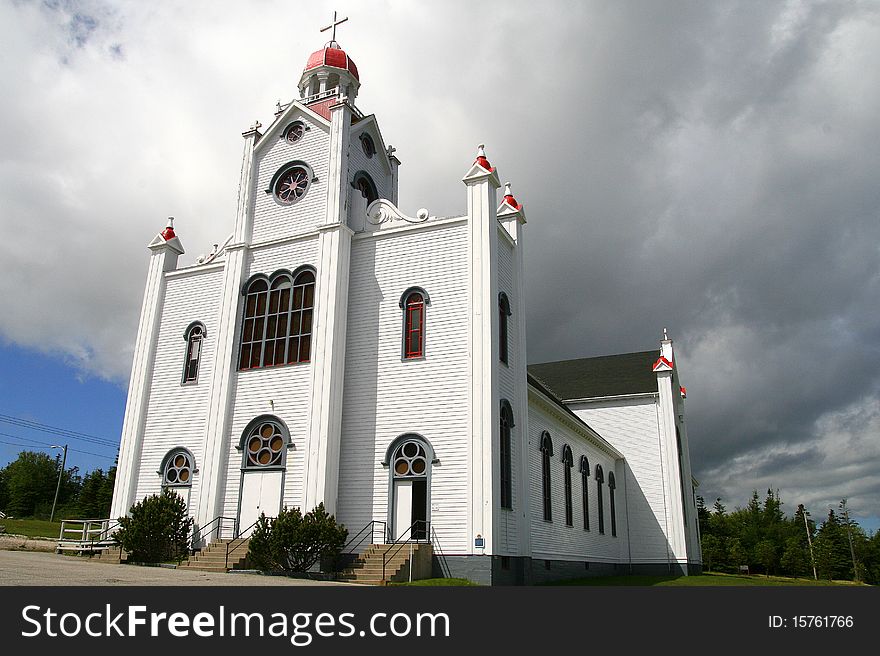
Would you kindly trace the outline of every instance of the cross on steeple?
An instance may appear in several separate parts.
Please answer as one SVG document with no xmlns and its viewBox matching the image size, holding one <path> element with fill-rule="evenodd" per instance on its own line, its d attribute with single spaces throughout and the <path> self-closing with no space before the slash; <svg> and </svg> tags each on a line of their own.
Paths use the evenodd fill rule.
<svg viewBox="0 0 880 656">
<path fill-rule="evenodd" d="M 325 27 L 320 30 L 320 32 L 324 32 L 332 28 L 332 31 L 331 41 L 334 42 L 336 41 L 335 33 L 336 35 L 336 26 L 341 24 L 347 21 L 348 17 L 342 19 L 337 21 L 337 13 L 335 10 L 332 24 Z"/>
</svg>

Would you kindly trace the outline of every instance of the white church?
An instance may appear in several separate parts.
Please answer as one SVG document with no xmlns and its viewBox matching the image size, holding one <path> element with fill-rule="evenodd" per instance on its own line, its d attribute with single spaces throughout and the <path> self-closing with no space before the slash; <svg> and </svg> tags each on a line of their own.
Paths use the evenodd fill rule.
<svg viewBox="0 0 880 656">
<path fill-rule="evenodd" d="M 432 544 L 434 571 L 487 584 L 518 584 L 613 573 L 690 573 L 702 568 L 682 388 L 671 341 L 664 334 L 658 350 L 527 366 L 523 257 L 527 228 L 525 212 L 480 148 L 473 163 L 462 162 L 466 212 L 455 216 L 407 215 L 397 208 L 399 159 L 386 143 L 375 115 L 365 115 L 355 105 L 361 82 L 357 66 L 337 42 L 333 40 L 308 58 L 298 86 L 300 98 L 279 106 L 265 131 L 258 122 L 245 133 L 237 212 L 230 236 L 191 266 L 177 266 L 184 247 L 172 224 L 153 239 L 128 395 L 111 517 L 124 516 L 134 503 L 169 486 L 185 498 L 201 543 L 249 533 L 261 512 L 271 517 L 287 506 L 310 510 L 321 502 L 354 535 L 368 526 L 381 526 L 376 542 L 416 541 Z"/>
</svg>

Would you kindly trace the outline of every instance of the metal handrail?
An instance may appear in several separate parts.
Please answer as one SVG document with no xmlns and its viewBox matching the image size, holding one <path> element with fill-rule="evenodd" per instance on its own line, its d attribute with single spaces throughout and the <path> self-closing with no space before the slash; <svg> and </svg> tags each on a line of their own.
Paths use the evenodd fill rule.
<svg viewBox="0 0 880 656">
<path fill-rule="evenodd" d="M 222 530 L 222 522 L 225 520 L 234 522 L 234 518 L 222 516 L 217 516 L 209 522 L 193 531 L 193 536 L 191 542 L 191 547 L 194 552 L 196 549 L 196 541 L 209 536 L 215 529 L 217 533 L 217 537 L 220 537 L 220 533 Z M 208 530 L 213 524 L 217 524 L 215 528 Z"/>
<path fill-rule="evenodd" d="M 371 543 L 375 535 L 376 525 L 380 523 L 383 527 L 383 538 L 387 533 L 387 522 L 380 520 L 372 520 L 344 545 L 342 550 L 343 554 L 349 553 L 353 553 L 356 549 L 367 537 L 369 535 Z M 351 549 L 347 549 L 353 544 L 355 546 Z M 366 533 L 369 528 L 369 534 Z"/>
<path fill-rule="evenodd" d="M 439 551 L 438 561 L 440 565 L 440 571 L 444 577 L 449 577 L 451 573 L 444 557 L 441 546 L 433 525 L 430 526 L 431 544 L 436 548 L 435 555 Z"/>
<path fill-rule="evenodd" d="M 227 570 L 229 566 L 229 555 L 243 545 L 248 539 L 247 537 L 240 537 L 259 523 L 259 518 L 246 528 L 238 532 L 237 536 L 227 543 L 226 544 L 226 549 L 225 566 Z M 235 547 L 230 548 L 231 543 L 238 541 Z"/>
<path fill-rule="evenodd" d="M 392 547 L 397 546 L 393 549 L 388 549 L 383 552 L 382 579 L 384 582 L 386 571 L 386 565 L 389 559 L 394 557 L 404 546 L 413 542 L 421 543 L 430 541 L 426 537 L 430 535 L 430 522 L 426 520 L 417 520 L 394 541 L 391 544 Z M 418 525 L 422 525 L 423 523 L 426 528 L 425 533 L 426 539 L 412 539 L 413 530 Z M 402 539 L 408 534 L 410 535 L 410 539 Z M 410 559 L 410 572 L 412 567 L 412 563 Z"/>
</svg>

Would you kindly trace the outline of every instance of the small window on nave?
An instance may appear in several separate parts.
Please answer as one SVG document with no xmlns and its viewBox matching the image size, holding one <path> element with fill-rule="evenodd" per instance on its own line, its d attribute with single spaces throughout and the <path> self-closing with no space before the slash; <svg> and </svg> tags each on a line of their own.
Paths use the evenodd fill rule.
<svg viewBox="0 0 880 656">
<path fill-rule="evenodd" d="M 552 521 L 551 484 L 550 459 L 553 454 L 553 449 L 552 440 L 548 431 L 543 431 L 541 438 L 541 443 L 540 447 L 542 462 L 542 487 L 543 517 L 545 521 Z"/>
<path fill-rule="evenodd" d="M 580 468 L 582 488 L 582 499 L 583 521 L 584 530 L 590 530 L 589 502 L 589 481 L 590 467 L 589 462 L 586 456 L 582 456 L 580 460 Z"/>
<path fill-rule="evenodd" d="M 567 444 L 563 446 L 562 459 L 564 470 L 564 484 L 565 506 L 565 522 L 566 526 L 573 526 L 573 516 L 572 485 L 571 472 L 573 465 L 573 458 L 570 446 Z"/>
</svg>

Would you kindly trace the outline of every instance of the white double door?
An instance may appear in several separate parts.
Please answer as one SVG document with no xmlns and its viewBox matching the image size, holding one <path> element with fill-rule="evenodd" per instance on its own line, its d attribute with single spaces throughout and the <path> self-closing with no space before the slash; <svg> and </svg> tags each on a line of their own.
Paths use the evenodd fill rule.
<svg viewBox="0 0 880 656">
<path fill-rule="evenodd" d="M 238 529 L 243 537 L 249 536 L 253 529 L 253 525 L 262 513 L 269 517 L 276 517 L 280 510 L 283 479 L 283 471 L 269 471 L 265 472 L 255 471 L 249 472 L 245 471 L 242 477 L 242 487 L 238 521 Z"/>
<path fill-rule="evenodd" d="M 428 514 L 427 509 L 427 482 L 425 478 L 419 479 L 399 479 L 394 481 L 393 539 L 398 540 L 426 539 Z"/>
</svg>

